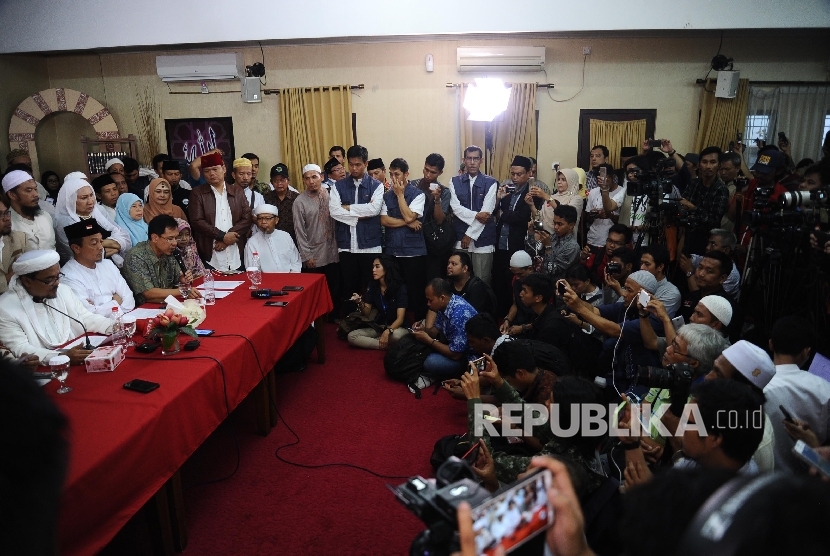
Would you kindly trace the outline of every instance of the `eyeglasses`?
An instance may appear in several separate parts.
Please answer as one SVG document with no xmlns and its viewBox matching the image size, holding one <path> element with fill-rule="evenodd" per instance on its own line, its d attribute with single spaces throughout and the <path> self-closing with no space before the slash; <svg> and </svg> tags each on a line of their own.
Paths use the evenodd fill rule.
<svg viewBox="0 0 830 556">
<path fill-rule="evenodd" d="M 169 242 L 170 243 L 177 243 L 178 241 L 178 236 L 174 237 L 172 237 L 160 236 L 160 238 L 165 240 Z"/>
<path fill-rule="evenodd" d="M 674 353 L 674 354 L 690 358 L 689 354 L 681 352 L 678 344 L 676 338 L 672 341 L 672 342 L 669 347 L 671 347 Z"/>
<path fill-rule="evenodd" d="M 64 273 L 60 272 L 57 276 L 45 279 L 35 277 L 34 279 L 48 286 L 51 286 L 60 281 L 60 279 L 64 277 Z"/>
<path fill-rule="evenodd" d="M 0 219 L 11 218 L 11 210 L 8 210 L 0 212 Z"/>
</svg>

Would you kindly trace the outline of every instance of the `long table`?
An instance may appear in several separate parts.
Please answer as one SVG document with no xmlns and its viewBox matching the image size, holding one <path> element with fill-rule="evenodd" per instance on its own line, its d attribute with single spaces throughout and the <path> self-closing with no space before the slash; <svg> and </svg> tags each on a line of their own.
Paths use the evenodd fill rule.
<svg viewBox="0 0 830 556">
<path fill-rule="evenodd" d="M 57 395 L 55 381 L 44 386 L 68 419 L 70 452 L 68 472 L 61 504 L 59 531 L 61 553 L 71 556 L 93 554 L 102 549 L 131 518 L 158 493 L 198 447 L 257 385 L 268 386 L 267 376 L 277 361 L 312 322 L 318 321 L 333 308 L 324 276 L 315 274 L 264 274 L 262 287 L 276 289 L 286 285 L 301 285 L 305 289 L 276 299 L 290 302 L 286 307 L 264 307 L 263 300 L 251 298 L 247 282 L 206 310 L 207 318 L 199 327 L 216 330 L 214 336 L 201 338 L 201 346 L 195 351 L 163 356 L 157 351 L 147 355 L 128 350 L 127 357 L 113 372 L 87 373 L 83 367 L 73 367 L 66 384 L 74 389 L 66 395 Z M 161 387 L 145 395 L 122 388 L 125 382 L 137 378 L 159 383 Z M 318 343 L 318 358 L 324 359 L 324 347 Z"/>
</svg>

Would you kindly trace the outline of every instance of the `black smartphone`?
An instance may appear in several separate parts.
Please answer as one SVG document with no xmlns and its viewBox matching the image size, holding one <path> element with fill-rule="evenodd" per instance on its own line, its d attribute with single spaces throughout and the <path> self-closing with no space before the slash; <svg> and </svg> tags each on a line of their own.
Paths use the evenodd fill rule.
<svg viewBox="0 0 830 556">
<path fill-rule="evenodd" d="M 785 409 L 783 405 L 779 405 L 779 409 L 784 416 L 786 421 L 794 422 L 794 420 L 789 412 Z"/>
<path fill-rule="evenodd" d="M 280 289 L 283 291 L 303 291 L 304 287 L 302 286 L 284 286 Z"/>
<path fill-rule="evenodd" d="M 778 138 L 779 142 L 784 143 L 788 143 L 788 140 L 785 134 L 785 132 L 778 132 Z"/>
<path fill-rule="evenodd" d="M 660 149 L 662 146 L 662 141 L 660 140 L 652 140 L 648 142 L 648 143 L 651 148 L 655 148 Z"/>
<path fill-rule="evenodd" d="M 264 306 L 273 307 L 283 307 L 287 306 L 289 302 L 285 301 L 268 301 L 264 303 Z"/>
<path fill-rule="evenodd" d="M 557 289 L 558 293 L 560 296 L 564 296 L 566 292 L 566 287 L 564 283 L 560 281 L 561 282 L 557 282 Z"/>
<path fill-rule="evenodd" d="M 144 342 L 137 346 L 135 350 L 142 353 L 151 353 L 156 350 L 159 346 L 159 342 Z"/>
<path fill-rule="evenodd" d="M 156 383 L 139 379 L 134 379 L 122 385 L 126 389 L 136 391 L 142 393 L 148 393 L 158 388 L 159 388 L 160 384 Z"/>
<path fill-rule="evenodd" d="M 214 330 L 204 329 L 196 329 L 195 331 L 198 337 L 199 336 L 209 336 L 213 334 L 214 334 Z"/>
</svg>

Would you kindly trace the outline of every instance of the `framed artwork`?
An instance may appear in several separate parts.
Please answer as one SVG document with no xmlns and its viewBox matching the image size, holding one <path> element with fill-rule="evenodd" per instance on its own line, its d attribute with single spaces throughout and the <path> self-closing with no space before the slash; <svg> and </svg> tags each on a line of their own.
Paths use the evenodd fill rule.
<svg viewBox="0 0 830 556">
<path fill-rule="evenodd" d="M 235 152 L 232 117 L 218 117 L 216 118 L 201 118 L 165 119 L 165 128 L 168 154 L 175 159 L 184 160 L 189 164 L 196 158 L 216 148 L 220 149 L 223 153 L 223 159 L 227 168 L 230 169 L 235 156 Z"/>
</svg>

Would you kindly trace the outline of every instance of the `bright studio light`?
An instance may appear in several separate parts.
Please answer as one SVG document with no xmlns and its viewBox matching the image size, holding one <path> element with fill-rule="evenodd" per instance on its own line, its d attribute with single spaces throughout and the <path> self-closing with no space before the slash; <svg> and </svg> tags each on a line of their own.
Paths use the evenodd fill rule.
<svg viewBox="0 0 830 556">
<path fill-rule="evenodd" d="M 497 116 L 506 110 L 510 94 L 510 87 L 505 87 L 503 81 L 498 78 L 475 78 L 476 84 L 469 87 L 464 100 L 464 108 L 469 111 L 468 120 L 490 122 Z"/>
</svg>

